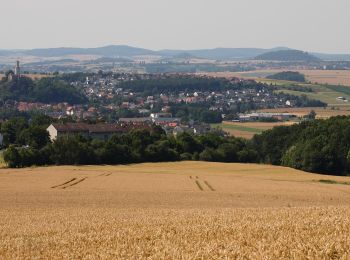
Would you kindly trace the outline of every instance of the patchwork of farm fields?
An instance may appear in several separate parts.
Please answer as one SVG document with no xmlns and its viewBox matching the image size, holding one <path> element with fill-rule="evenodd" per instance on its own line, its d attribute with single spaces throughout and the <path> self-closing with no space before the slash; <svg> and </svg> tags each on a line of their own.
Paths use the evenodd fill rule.
<svg viewBox="0 0 350 260">
<path fill-rule="evenodd" d="M 337 85 L 350 86 L 350 70 L 292 70 L 297 71 L 305 75 L 308 81 L 313 83 L 320 84 Z M 266 70 L 259 70 L 243 72 L 229 72 L 207 73 L 214 76 L 229 77 L 237 77 L 255 79 L 260 79 L 273 74 L 288 70 L 289 69 L 280 70 L 282 69 L 270 69 Z"/>
<path fill-rule="evenodd" d="M 350 178 L 317 175 L 281 167 L 247 164 L 228 164 L 197 162 L 182 162 L 117 166 L 56 167 L 0 170 L 0 259 L 116 259 L 144 259 L 210 259 L 225 258 L 254 259 L 336 259 L 350 259 Z"/>
</svg>

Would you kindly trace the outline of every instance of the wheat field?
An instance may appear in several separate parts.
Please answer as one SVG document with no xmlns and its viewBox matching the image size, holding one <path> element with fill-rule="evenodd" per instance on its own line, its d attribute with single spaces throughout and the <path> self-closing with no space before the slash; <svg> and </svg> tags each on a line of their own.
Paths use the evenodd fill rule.
<svg viewBox="0 0 350 260">
<path fill-rule="evenodd" d="M 197 162 L 142 164 L 126 166 L 109 166 L 55 167 L 20 169 L 0 169 L 0 259 L 224 259 L 350 259 L 350 178 L 316 175 L 282 167 L 248 164 L 228 164 Z"/>
</svg>

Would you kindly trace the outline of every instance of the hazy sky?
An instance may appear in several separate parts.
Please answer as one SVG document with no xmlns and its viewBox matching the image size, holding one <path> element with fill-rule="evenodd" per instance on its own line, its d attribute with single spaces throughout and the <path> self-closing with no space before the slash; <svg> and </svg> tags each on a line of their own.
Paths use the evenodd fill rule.
<svg viewBox="0 0 350 260">
<path fill-rule="evenodd" d="M 260 47 L 267 48 L 279 46 L 283 46 L 310 51 L 318 51 L 334 53 L 350 53 L 350 0 L 12 0 L 8 1 L 0 0 L 1 13 L 0 18 L 1 30 L 0 49 L 36 48 L 47 47 L 94 47 L 115 44 L 122 44 L 153 49 L 190 49 L 224 47 Z"/>
</svg>

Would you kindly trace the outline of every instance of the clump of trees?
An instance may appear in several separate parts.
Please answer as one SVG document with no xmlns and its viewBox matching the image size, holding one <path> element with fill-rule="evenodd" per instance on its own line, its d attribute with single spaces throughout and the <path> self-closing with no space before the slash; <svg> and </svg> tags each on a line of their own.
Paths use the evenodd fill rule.
<svg viewBox="0 0 350 260">
<path fill-rule="evenodd" d="M 305 75 L 298 72 L 288 71 L 283 71 L 285 72 L 280 72 L 266 77 L 266 78 L 271 79 L 281 80 L 290 81 L 300 82 L 305 83 L 306 81 Z"/>
<path fill-rule="evenodd" d="M 27 77 L 23 76 L 19 78 L 15 77 L 11 80 L 7 74 L 0 82 L 0 101 L 14 100 L 19 101 L 35 102 L 52 103 L 67 102 L 71 104 L 83 104 L 88 102 L 87 98 L 82 92 L 65 81 L 60 79 L 56 77 L 44 78 L 35 81 Z"/>
<path fill-rule="evenodd" d="M 260 135 L 256 135 L 252 141 L 253 149 L 258 152 L 259 162 L 286 166 L 310 172 L 335 175 L 349 175 L 350 171 L 350 158 L 349 154 L 350 150 L 350 117 L 335 117 L 327 120 L 317 120 L 307 121 L 291 126 L 286 127 L 282 126 L 266 131 Z"/>
</svg>

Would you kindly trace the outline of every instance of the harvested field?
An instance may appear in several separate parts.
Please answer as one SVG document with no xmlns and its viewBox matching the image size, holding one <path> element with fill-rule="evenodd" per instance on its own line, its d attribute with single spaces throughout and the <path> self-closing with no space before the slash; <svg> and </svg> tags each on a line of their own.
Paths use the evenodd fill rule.
<svg viewBox="0 0 350 260">
<path fill-rule="evenodd" d="M 261 259 L 299 259 L 303 258 L 318 259 L 348 259 L 350 255 L 350 191 L 349 178 L 317 175 L 286 168 L 262 165 L 191 162 L 114 166 L 54 167 L 12 170 L 0 169 L 0 259 L 7 259 L 116 259 L 146 259 L 216 259 L 220 258 Z"/>
<path fill-rule="evenodd" d="M 297 71 L 305 75 L 308 81 L 319 84 L 340 85 L 346 86 L 350 86 L 350 70 L 292 70 L 293 71 Z M 289 69 L 272 69 L 270 70 L 260 70 L 244 72 L 229 72 L 209 73 L 205 73 L 213 76 L 224 77 L 237 77 L 253 79 L 257 80 L 273 74 L 288 70 Z"/>
<path fill-rule="evenodd" d="M 335 109 L 333 110 L 329 108 L 323 109 L 325 108 L 280 108 L 278 109 L 269 109 L 259 110 L 259 112 L 263 112 L 282 113 L 291 113 L 297 115 L 298 117 L 302 117 L 308 114 L 313 110 L 315 111 L 317 115 L 315 116 L 319 119 L 325 119 L 336 116 L 350 116 L 350 110 L 346 108 L 342 109 Z"/>
<path fill-rule="evenodd" d="M 221 124 L 217 124 L 212 126 L 215 127 L 219 127 L 233 136 L 237 137 L 241 137 L 247 139 L 251 139 L 255 134 L 259 134 L 266 130 L 271 129 L 274 127 L 279 126 L 289 126 L 294 124 L 297 123 L 293 121 L 283 122 L 270 122 L 272 123 L 266 122 L 231 122 L 225 121 Z"/>
</svg>

